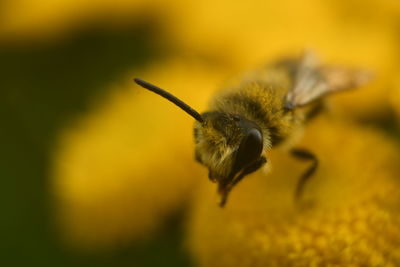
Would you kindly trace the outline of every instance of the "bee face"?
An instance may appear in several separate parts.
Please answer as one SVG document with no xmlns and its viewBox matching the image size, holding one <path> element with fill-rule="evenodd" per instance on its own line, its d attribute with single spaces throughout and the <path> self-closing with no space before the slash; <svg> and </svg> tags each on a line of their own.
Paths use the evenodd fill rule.
<svg viewBox="0 0 400 267">
<path fill-rule="evenodd" d="M 211 112 L 202 114 L 203 122 L 196 122 L 194 130 L 196 148 L 195 150 L 196 158 L 199 162 L 208 167 L 209 171 L 209 179 L 220 184 L 228 184 L 235 179 L 236 176 L 248 166 L 259 159 L 263 150 L 263 135 L 259 126 L 253 122 L 246 119 L 239 115 L 230 114 L 219 112 Z"/>
</svg>

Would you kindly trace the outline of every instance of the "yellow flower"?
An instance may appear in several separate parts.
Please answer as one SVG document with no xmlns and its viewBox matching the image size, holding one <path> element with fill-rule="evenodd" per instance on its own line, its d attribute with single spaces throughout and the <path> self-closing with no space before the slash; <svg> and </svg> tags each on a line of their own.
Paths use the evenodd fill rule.
<svg viewBox="0 0 400 267">
<path fill-rule="evenodd" d="M 107 100 L 95 107 L 93 112 L 71 126 L 62 134 L 55 155 L 53 172 L 54 190 L 58 201 L 57 212 L 63 235 L 74 245 L 92 249 L 108 247 L 148 237 L 161 227 L 170 214 L 191 203 L 188 245 L 200 266 L 275 266 L 292 265 L 309 266 L 322 264 L 387 266 L 400 264 L 400 230 L 398 170 L 393 167 L 398 161 L 398 147 L 374 130 L 343 120 L 370 116 L 388 108 L 388 98 L 397 109 L 398 89 L 390 99 L 387 93 L 397 86 L 395 75 L 398 71 L 398 18 L 400 11 L 399 2 L 371 0 L 332 1 L 316 0 L 305 1 L 284 0 L 277 2 L 254 0 L 238 3 L 230 1 L 157 1 L 155 5 L 142 1 L 100 1 L 59 1 L 57 5 L 42 0 L 26 4 L 21 1 L 9 2 L 7 15 L 0 34 L 45 36 L 68 30 L 84 22 L 108 17 L 105 13 L 111 9 L 115 21 L 134 24 L 142 10 L 151 10 L 160 15 L 160 41 L 182 58 L 165 60 L 138 76 L 169 90 L 200 111 L 204 111 L 212 92 L 231 74 L 288 55 L 296 55 L 306 47 L 315 49 L 325 62 L 363 67 L 376 73 L 376 80 L 369 86 L 358 91 L 333 97 L 331 104 L 333 115 L 322 118 L 310 125 L 300 146 L 314 150 L 321 160 L 320 168 L 307 186 L 301 201 L 294 203 L 293 194 L 298 177 L 306 167 L 278 149 L 268 156 L 274 168 L 270 174 L 257 173 L 245 179 L 232 193 L 226 208 L 221 210 L 216 203 L 215 185 L 208 182 L 206 169 L 193 162 L 192 119 L 166 101 L 134 85 L 130 74 L 125 86 L 114 86 Z"/>
<path fill-rule="evenodd" d="M 400 187 L 398 179 L 399 169 L 397 165 L 399 158 L 398 149 L 387 138 L 372 130 L 324 118 L 322 118 L 308 129 L 305 140 L 301 145 L 313 150 L 320 157 L 320 167 L 309 183 L 300 201 L 294 202 L 293 195 L 297 179 L 306 166 L 302 163 L 297 163 L 285 153 L 275 150 L 271 158 L 273 169 L 268 175 L 257 173 L 247 178 L 235 188 L 226 208 L 222 209 L 217 206 L 214 186 L 205 182 L 196 197 L 189 226 L 189 246 L 199 266 L 397 266 L 400 262 Z"/>
<path fill-rule="evenodd" d="M 400 186 L 396 180 L 400 172 L 396 165 L 399 160 L 399 147 L 375 130 L 361 127 L 333 113 L 319 118 L 308 126 L 299 147 L 305 147 L 316 153 L 320 160 L 320 167 L 307 185 L 301 201 L 294 202 L 293 195 L 298 178 L 308 165 L 291 158 L 286 151 L 277 149 L 268 155 L 273 168 L 269 174 L 259 172 L 244 179 L 233 191 L 226 208 L 218 208 L 215 184 L 208 182 L 206 169 L 193 162 L 192 119 L 168 102 L 134 85 L 129 76 L 127 89 L 115 88 L 114 93 L 91 114 L 65 132 L 61 139 L 54 167 L 54 188 L 58 198 L 58 212 L 63 234 L 73 245 L 91 249 L 105 248 L 151 236 L 160 228 L 171 213 L 184 206 L 188 207 L 191 216 L 188 225 L 188 246 L 199 266 L 282 266 L 345 265 L 394 266 L 400 262 Z M 226 74 L 217 66 L 204 65 L 197 61 L 177 60 L 160 64 L 138 75 L 167 89 L 202 111 L 215 87 Z"/>
</svg>

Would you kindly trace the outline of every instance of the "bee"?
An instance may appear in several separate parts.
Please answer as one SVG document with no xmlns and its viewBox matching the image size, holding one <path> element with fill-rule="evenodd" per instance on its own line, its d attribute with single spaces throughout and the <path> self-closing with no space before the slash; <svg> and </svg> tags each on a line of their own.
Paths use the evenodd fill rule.
<svg viewBox="0 0 400 267">
<path fill-rule="evenodd" d="M 218 184 L 218 192 L 221 198 L 219 204 L 222 208 L 226 204 L 229 193 L 244 177 L 258 170 L 267 163 L 267 154 L 269 150 L 287 141 L 323 108 L 323 100 L 326 95 L 358 87 L 367 82 L 371 76 L 368 72 L 360 70 L 326 65 L 321 65 L 313 53 L 309 52 L 297 58 L 291 58 L 280 60 L 244 78 L 238 85 L 221 91 L 211 102 L 209 111 L 201 114 L 170 93 L 156 86 L 138 78 L 133 79 L 137 84 L 169 100 L 195 119 L 194 129 L 195 151 L 195 159 L 209 169 L 209 179 Z M 291 148 L 290 153 L 300 160 L 309 161 L 310 165 L 300 177 L 294 193 L 296 200 L 300 196 L 306 183 L 316 170 L 318 165 L 318 159 L 310 150 L 298 148 Z"/>
</svg>

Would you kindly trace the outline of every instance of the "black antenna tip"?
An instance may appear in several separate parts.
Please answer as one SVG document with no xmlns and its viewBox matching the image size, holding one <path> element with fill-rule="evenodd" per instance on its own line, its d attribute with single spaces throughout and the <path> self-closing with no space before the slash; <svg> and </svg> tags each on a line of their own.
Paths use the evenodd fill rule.
<svg viewBox="0 0 400 267">
<path fill-rule="evenodd" d="M 204 120 L 202 116 L 195 110 L 181 100 L 176 97 L 170 93 L 158 87 L 139 78 L 133 78 L 134 82 L 138 84 L 138 85 L 151 91 L 165 98 L 179 107 L 187 113 L 198 121 L 202 123 Z"/>
<path fill-rule="evenodd" d="M 133 79 L 135 83 L 141 86 L 148 84 L 148 83 L 143 80 L 139 78 L 135 78 Z"/>
</svg>

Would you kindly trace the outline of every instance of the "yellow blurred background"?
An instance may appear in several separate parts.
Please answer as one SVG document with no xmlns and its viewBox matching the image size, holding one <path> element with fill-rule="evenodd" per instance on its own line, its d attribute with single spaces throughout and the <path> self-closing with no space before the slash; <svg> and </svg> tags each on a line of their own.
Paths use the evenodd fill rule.
<svg viewBox="0 0 400 267">
<path fill-rule="evenodd" d="M 131 79 L 138 76 L 169 90 L 200 111 L 205 111 L 212 94 L 231 78 L 285 56 L 296 56 L 306 49 L 313 49 L 324 62 L 367 69 L 375 74 L 374 82 L 362 89 L 333 97 L 328 103 L 333 116 L 349 123 L 352 132 L 364 132 L 357 127 L 373 128 L 395 151 L 399 149 L 400 89 L 400 2 L 396 0 L 294 0 L 268 1 L 254 0 L 238 2 L 227 1 L 139 0 L 5 0 L 0 3 L 0 114 L 5 125 L 1 127 L 2 153 L 0 172 L 2 177 L 1 202 L 4 206 L 0 222 L 4 259 L 11 266 L 184 266 L 207 262 L 220 248 L 210 251 L 201 247 L 202 241 L 192 241 L 205 230 L 194 232 L 205 217 L 189 224 L 186 219 L 201 202 L 207 203 L 207 192 L 197 190 L 202 182 L 207 180 L 207 171 L 193 161 L 192 120 L 169 103 L 135 86 Z M 321 127 L 321 138 L 335 138 L 326 125 Z M 361 160 L 349 153 L 349 158 L 358 164 Z M 392 162 L 397 157 L 388 157 L 387 161 Z M 343 129 L 339 136 L 346 139 Z M 210 235 L 216 226 L 210 225 Z M 398 179 L 398 172 L 391 178 Z"/>
</svg>

